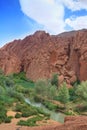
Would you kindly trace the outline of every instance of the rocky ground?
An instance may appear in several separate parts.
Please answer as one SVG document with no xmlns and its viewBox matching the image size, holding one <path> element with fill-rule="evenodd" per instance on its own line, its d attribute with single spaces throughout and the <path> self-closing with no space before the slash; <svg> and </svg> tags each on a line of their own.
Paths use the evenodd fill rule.
<svg viewBox="0 0 87 130">
<path fill-rule="evenodd" d="M 58 123 L 54 123 L 47 125 L 43 126 L 29 127 L 17 126 L 16 124 L 18 120 L 17 119 L 13 119 L 12 123 L 8 124 L 1 124 L 0 126 L 0 130 L 87 130 L 87 116 L 69 116 L 65 118 L 65 123 L 63 124 Z"/>
</svg>

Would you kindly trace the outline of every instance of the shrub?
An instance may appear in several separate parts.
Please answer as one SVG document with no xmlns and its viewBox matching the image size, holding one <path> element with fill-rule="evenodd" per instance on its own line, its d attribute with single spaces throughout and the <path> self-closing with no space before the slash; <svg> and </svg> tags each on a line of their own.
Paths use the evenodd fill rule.
<svg viewBox="0 0 87 130">
<path fill-rule="evenodd" d="M 56 86 L 58 89 L 58 74 L 54 74 L 52 77 L 51 82 L 51 84 Z"/>
<path fill-rule="evenodd" d="M 87 101 L 87 81 L 83 81 L 80 85 L 78 85 L 76 92 L 76 93 L 81 100 L 86 101 Z"/>
<path fill-rule="evenodd" d="M 49 81 L 45 80 L 40 80 L 36 82 L 35 85 L 35 93 L 34 98 L 36 95 L 37 99 L 34 99 L 38 101 L 41 99 L 41 100 L 45 99 L 49 99 L 53 100 L 57 93 L 57 89 L 54 85 L 53 87 L 52 85 Z M 38 98 L 39 97 L 41 98 Z"/>
<path fill-rule="evenodd" d="M 48 93 L 47 95 L 48 89 L 47 85 L 48 85 L 46 80 L 40 80 L 36 82 L 35 85 L 35 93 L 39 95 L 43 98 L 43 97 L 47 97 Z"/>
<path fill-rule="evenodd" d="M 28 117 L 32 115 L 33 114 L 27 111 L 23 111 L 22 113 L 22 117 Z"/>
<path fill-rule="evenodd" d="M 18 123 L 18 125 L 25 126 L 36 126 L 37 125 L 36 122 L 44 119 L 44 117 L 38 115 L 38 116 L 31 118 L 26 121 L 20 120 Z"/>
<path fill-rule="evenodd" d="M 74 87 L 69 89 L 70 101 L 75 101 L 76 98 L 77 100 L 77 96 L 75 92 L 76 90 Z"/>
<path fill-rule="evenodd" d="M 43 104 L 50 110 L 56 110 L 57 109 L 57 105 L 54 104 L 48 101 L 44 101 Z"/>
<path fill-rule="evenodd" d="M 28 117 L 32 115 L 37 115 L 38 113 L 38 112 L 36 108 L 31 106 L 27 104 L 17 104 L 15 108 L 15 111 L 20 112 L 22 113 L 22 117 Z"/>
<path fill-rule="evenodd" d="M 58 100 L 63 103 L 66 104 L 69 100 L 70 97 L 68 87 L 67 89 L 66 83 L 63 83 L 60 88 L 58 94 Z"/>
<path fill-rule="evenodd" d="M 4 122 L 5 118 L 7 117 L 6 114 L 7 112 L 5 108 L 3 107 L 5 106 L 0 106 L 0 119 L 1 121 L 0 122 Z"/>
<path fill-rule="evenodd" d="M 21 114 L 20 113 L 16 113 L 15 118 L 21 118 Z"/>
<path fill-rule="evenodd" d="M 10 123 L 11 121 L 11 117 L 6 117 L 4 121 L 6 123 Z"/>
<path fill-rule="evenodd" d="M 87 105 L 82 105 L 80 104 L 76 106 L 75 109 L 76 112 L 86 112 L 87 110 Z"/>
<path fill-rule="evenodd" d="M 18 125 L 25 126 L 29 126 L 28 122 L 23 120 L 21 120 L 16 124 Z"/>
</svg>

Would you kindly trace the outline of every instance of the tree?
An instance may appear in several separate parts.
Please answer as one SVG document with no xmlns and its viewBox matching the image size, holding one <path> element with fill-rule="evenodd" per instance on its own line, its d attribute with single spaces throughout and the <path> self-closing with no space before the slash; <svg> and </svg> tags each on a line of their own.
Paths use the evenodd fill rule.
<svg viewBox="0 0 87 130">
<path fill-rule="evenodd" d="M 57 91 L 58 91 L 55 86 L 54 86 L 50 84 L 47 86 L 49 87 L 48 90 L 49 88 L 48 93 L 48 97 L 51 101 L 52 100 L 57 96 Z"/>
<path fill-rule="evenodd" d="M 70 96 L 69 95 L 69 91 L 67 87 L 65 81 L 61 86 L 58 93 L 58 100 L 63 103 L 66 104 L 69 100 Z"/>
<path fill-rule="evenodd" d="M 76 92 L 76 93 L 80 99 L 85 100 L 83 101 L 87 101 L 87 81 L 83 81 L 80 85 L 78 85 Z"/>
<path fill-rule="evenodd" d="M 40 96 L 42 98 L 53 99 L 56 95 L 57 91 L 56 87 L 51 84 L 48 80 L 40 80 L 36 82 L 35 85 L 35 94 Z"/>
<path fill-rule="evenodd" d="M 38 80 L 35 84 L 35 92 L 36 94 L 42 96 L 40 97 L 44 97 L 47 96 L 48 89 L 47 91 L 48 87 L 47 89 L 47 84 L 46 80 Z"/>
<path fill-rule="evenodd" d="M 51 82 L 51 84 L 56 86 L 58 89 L 58 74 L 54 74 L 52 77 Z"/>
</svg>

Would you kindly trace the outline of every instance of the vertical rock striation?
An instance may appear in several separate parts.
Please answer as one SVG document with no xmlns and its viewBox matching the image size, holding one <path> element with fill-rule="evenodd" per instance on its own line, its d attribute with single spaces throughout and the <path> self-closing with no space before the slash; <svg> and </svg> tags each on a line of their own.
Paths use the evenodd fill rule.
<svg viewBox="0 0 87 130">
<path fill-rule="evenodd" d="M 0 68 L 2 68 L 6 74 L 15 73 L 22 72 L 20 71 L 25 71 L 27 77 L 33 80 L 36 80 L 40 78 L 46 78 L 51 77 L 53 73 L 57 73 L 60 75 L 59 77 L 66 81 L 69 84 L 74 82 L 78 79 L 82 81 L 83 80 L 87 80 L 87 30 L 78 30 L 80 31 L 75 31 L 63 33 L 55 36 L 56 35 L 48 35 L 50 34 L 43 32 L 45 31 L 38 31 L 32 35 L 28 36 L 22 40 L 16 40 L 12 42 L 7 44 L 3 47 L 0 50 Z"/>
</svg>

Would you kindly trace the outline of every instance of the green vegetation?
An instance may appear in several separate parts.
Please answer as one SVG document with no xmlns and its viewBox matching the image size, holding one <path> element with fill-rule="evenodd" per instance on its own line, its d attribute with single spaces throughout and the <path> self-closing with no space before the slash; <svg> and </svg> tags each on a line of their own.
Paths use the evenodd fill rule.
<svg viewBox="0 0 87 130">
<path fill-rule="evenodd" d="M 45 101 L 44 100 L 43 105 L 46 105 L 44 106 L 50 110 L 57 110 L 58 106 L 57 105 L 52 103 L 49 101 Z"/>
<path fill-rule="evenodd" d="M 72 88 L 68 88 L 66 83 L 64 82 L 61 86 L 55 87 L 56 85 L 55 86 L 54 82 L 52 84 L 52 80 L 53 82 L 55 78 L 51 77 L 53 78 L 50 80 L 40 80 L 35 83 L 35 86 L 33 96 L 35 100 L 35 101 L 39 102 L 43 102 L 41 103 L 43 104 L 50 110 L 60 111 L 63 112 L 68 115 L 74 115 L 83 114 L 83 112 L 87 112 L 87 102 L 86 104 L 87 100 L 87 81 L 81 82 L 83 83 L 78 82 L 78 81 L 73 84 Z M 53 101 L 57 101 L 58 103 L 53 102 Z"/>
<path fill-rule="evenodd" d="M 60 87 L 58 94 L 58 97 L 59 101 L 65 104 L 68 102 L 69 102 L 69 97 L 70 99 L 69 92 L 69 91 L 67 87 L 65 81 Z"/>
<path fill-rule="evenodd" d="M 48 80 L 40 80 L 36 82 L 35 85 L 35 89 L 34 87 L 35 94 L 34 92 L 35 99 L 37 96 L 37 95 L 42 99 L 52 99 L 53 100 L 57 93 L 57 88 L 51 84 Z"/>
<path fill-rule="evenodd" d="M 58 80 L 58 76 L 57 74 L 53 75 L 52 79 L 47 80 L 45 79 L 39 80 L 35 82 L 31 81 L 27 79 L 24 72 L 18 73 L 20 74 L 16 74 L 5 76 L 3 72 L 3 71 L 0 70 L 0 123 L 4 122 L 5 123 L 10 123 L 12 118 L 8 116 L 7 117 L 7 112 L 9 109 L 16 112 L 15 118 L 20 118 L 20 120 L 18 123 L 18 125 L 32 126 L 37 125 L 37 121 L 41 120 L 45 120 L 50 118 L 50 114 L 46 113 L 40 108 L 35 107 L 30 105 L 25 102 L 25 98 L 28 98 L 36 102 L 40 102 L 47 108 L 52 111 L 60 111 L 66 114 L 67 115 L 75 115 L 80 114 L 87 115 L 87 81 L 81 82 L 83 83 L 77 82 L 75 82 L 72 87 L 68 89 L 67 85 L 65 82 L 59 86 Z M 21 120 L 21 117 L 30 118 L 26 121 Z"/>
<path fill-rule="evenodd" d="M 5 118 L 4 122 L 6 123 L 10 123 L 12 118 L 12 117 L 9 116 Z"/>
<path fill-rule="evenodd" d="M 84 81 L 86 82 L 82 82 L 79 86 L 78 84 L 78 90 L 77 88 L 76 93 L 80 99 L 80 100 L 87 101 L 87 81 Z"/>
<path fill-rule="evenodd" d="M 40 115 L 38 115 L 34 117 L 27 120 L 28 121 L 20 120 L 18 123 L 18 125 L 25 126 L 36 126 L 37 124 L 36 125 L 37 121 L 41 121 L 41 120 L 45 119 L 45 117 Z"/>
<path fill-rule="evenodd" d="M 58 89 L 58 74 L 54 74 L 52 77 L 51 82 L 51 84 L 56 86 Z"/>
<path fill-rule="evenodd" d="M 21 118 L 23 116 L 19 113 L 16 113 L 15 118 Z"/>
<path fill-rule="evenodd" d="M 24 97 L 28 97 L 30 96 L 30 92 L 34 92 L 32 91 L 34 87 L 34 82 L 30 81 L 25 77 L 25 73 L 15 74 L 7 76 L 4 75 L 3 71 L 0 71 L 0 123 L 4 122 L 5 123 L 10 123 L 12 118 L 8 116 L 7 115 L 7 111 L 10 109 L 17 112 L 15 116 L 15 118 L 28 117 L 35 115 L 42 114 L 44 115 L 42 116 L 48 117 L 48 115 L 44 112 L 43 112 L 35 107 L 33 107 L 24 102 Z M 14 104 L 15 102 L 15 106 Z"/>
</svg>

